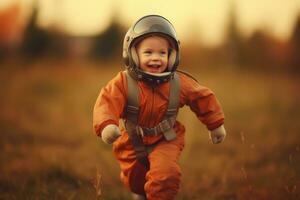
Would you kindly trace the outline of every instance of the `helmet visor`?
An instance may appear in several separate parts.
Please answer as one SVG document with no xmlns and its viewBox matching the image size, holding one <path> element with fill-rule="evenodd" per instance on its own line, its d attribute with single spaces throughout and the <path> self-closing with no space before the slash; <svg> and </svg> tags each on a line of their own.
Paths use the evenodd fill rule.
<svg viewBox="0 0 300 200">
<path fill-rule="evenodd" d="M 133 31 L 138 35 L 143 35 L 149 33 L 162 33 L 166 34 L 170 36 L 175 40 L 176 40 L 176 33 L 174 28 L 170 22 L 160 16 L 149 16 L 144 18 L 143 18 L 138 21 L 133 28 Z"/>
</svg>

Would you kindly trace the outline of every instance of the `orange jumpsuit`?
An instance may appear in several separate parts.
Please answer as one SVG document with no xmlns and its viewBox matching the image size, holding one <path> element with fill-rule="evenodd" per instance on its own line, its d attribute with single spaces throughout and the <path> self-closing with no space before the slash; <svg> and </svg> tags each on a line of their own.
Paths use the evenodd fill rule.
<svg viewBox="0 0 300 200">
<path fill-rule="evenodd" d="M 134 149 L 129 139 L 128 134 L 125 129 L 121 127 L 121 131 L 122 135 L 114 142 L 113 147 L 114 154 L 119 162 L 121 169 L 121 181 L 133 192 L 139 194 L 146 195 L 148 200 L 170 200 L 174 199 L 179 189 L 181 173 L 178 161 L 180 154 L 184 146 L 184 137 L 185 127 L 177 120 L 173 128 L 177 135 L 176 139 L 171 141 L 166 141 L 161 133 L 155 136 L 144 136 L 143 141 L 146 146 L 154 146 L 148 157 L 150 166 L 148 170 L 136 160 Z M 210 130 L 217 128 L 224 123 L 224 116 L 220 104 L 211 90 L 201 85 L 188 76 L 182 73 L 178 73 L 180 81 L 180 108 L 187 104 L 202 123 Z M 125 71 L 122 71 L 107 84 L 101 91 L 94 106 L 93 121 L 94 130 L 97 135 L 101 137 L 101 133 L 104 127 L 109 124 L 119 125 L 119 118 L 126 118 L 127 86 L 127 81 Z M 138 124 L 143 127 L 153 127 L 163 120 L 168 104 L 170 82 L 160 84 L 154 87 L 144 82 L 140 81 L 138 83 L 140 108 L 139 109 Z"/>
</svg>

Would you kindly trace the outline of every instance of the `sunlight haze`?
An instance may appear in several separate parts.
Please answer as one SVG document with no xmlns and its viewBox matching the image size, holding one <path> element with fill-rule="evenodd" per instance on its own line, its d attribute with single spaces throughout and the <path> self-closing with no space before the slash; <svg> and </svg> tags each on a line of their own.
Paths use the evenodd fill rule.
<svg viewBox="0 0 300 200">
<path fill-rule="evenodd" d="M 251 0 L 212 0 L 208 1 L 190 0 L 181 1 L 167 0 L 161 1 L 155 0 L 153 1 L 119 0 L 43 0 L 38 2 L 40 10 L 39 17 L 39 24 L 44 27 L 48 27 L 55 26 L 68 32 L 73 35 L 93 35 L 105 29 L 108 25 L 112 16 L 114 16 L 128 27 L 143 15 L 152 14 L 159 14 L 164 16 L 170 20 L 174 25 L 178 33 L 179 39 L 188 40 L 195 39 L 209 45 L 219 44 L 222 40 L 224 36 L 224 29 L 227 23 L 230 10 L 234 8 L 237 18 L 238 26 L 245 35 L 249 35 L 256 29 L 264 29 L 280 39 L 287 39 L 290 35 L 296 19 L 300 12 L 300 0 Z M 24 16 L 28 16 L 30 5 L 34 0 L 0 0 L 0 10 L 16 2 L 20 2 L 24 11 Z"/>
</svg>

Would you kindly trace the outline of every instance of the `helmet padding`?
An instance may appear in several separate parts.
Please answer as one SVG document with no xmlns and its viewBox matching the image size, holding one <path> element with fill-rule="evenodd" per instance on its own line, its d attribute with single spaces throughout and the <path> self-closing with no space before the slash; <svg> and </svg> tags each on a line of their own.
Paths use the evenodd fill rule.
<svg viewBox="0 0 300 200">
<path fill-rule="evenodd" d="M 140 67 L 139 64 L 139 60 L 136 48 L 139 43 L 144 39 L 153 36 L 159 36 L 167 40 L 170 47 L 169 46 L 168 53 L 168 60 L 167 69 L 168 71 L 172 71 L 172 69 L 174 66 L 176 58 L 176 53 L 177 53 L 174 47 L 173 41 L 168 38 L 169 37 L 162 36 L 162 34 L 152 34 L 150 35 L 138 38 L 133 44 L 130 50 L 131 52 L 132 59 L 136 67 Z M 152 72 L 151 74 L 153 74 Z"/>
</svg>

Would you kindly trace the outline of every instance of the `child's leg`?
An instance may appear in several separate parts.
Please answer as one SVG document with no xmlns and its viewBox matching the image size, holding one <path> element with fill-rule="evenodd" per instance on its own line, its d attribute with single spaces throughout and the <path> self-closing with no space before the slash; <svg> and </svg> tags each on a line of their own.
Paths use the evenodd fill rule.
<svg viewBox="0 0 300 200">
<path fill-rule="evenodd" d="M 145 180 L 145 176 L 147 172 L 146 168 L 136 160 L 135 152 L 129 140 L 128 134 L 124 133 L 121 137 L 119 137 L 115 143 L 114 142 L 113 148 L 115 155 L 119 162 L 121 170 L 121 179 L 125 186 L 132 192 L 137 193 L 135 194 L 145 195 L 144 188 Z"/>
<path fill-rule="evenodd" d="M 147 173 L 146 177 L 145 192 L 148 200 L 170 200 L 174 199 L 179 189 L 181 175 L 181 171 L 178 162 L 179 156 L 183 148 L 184 144 L 184 133 L 177 133 L 177 138 L 173 141 L 168 142 L 164 141 L 160 142 L 149 155 L 150 169 Z"/>
</svg>

